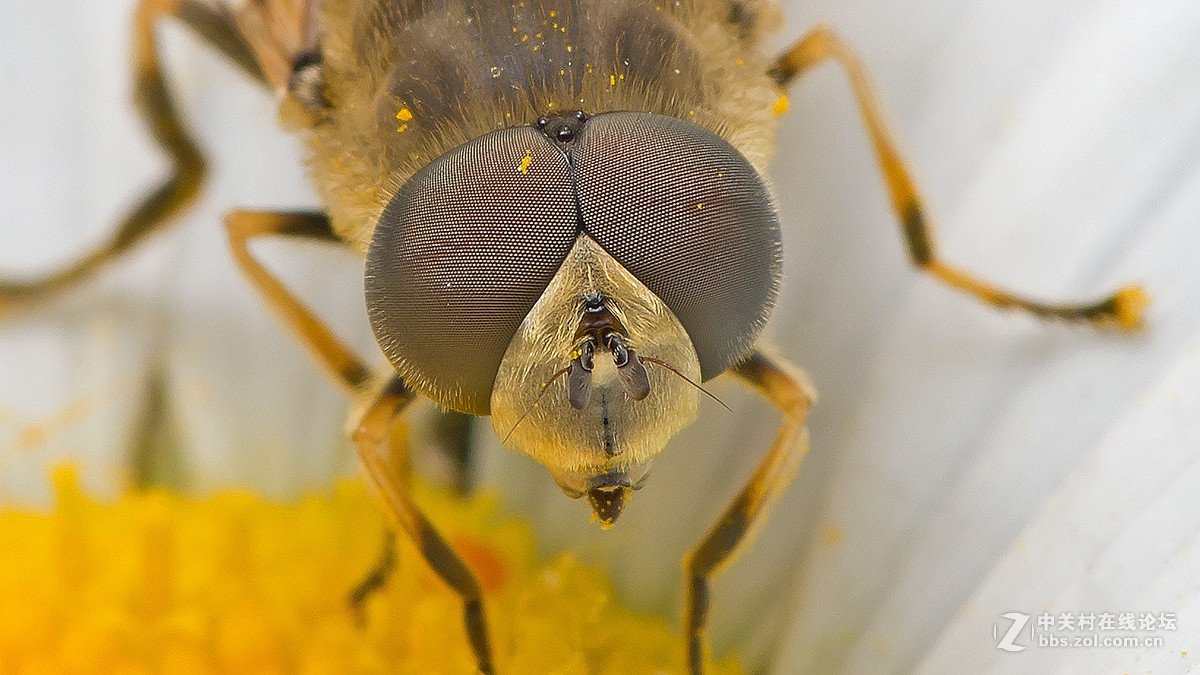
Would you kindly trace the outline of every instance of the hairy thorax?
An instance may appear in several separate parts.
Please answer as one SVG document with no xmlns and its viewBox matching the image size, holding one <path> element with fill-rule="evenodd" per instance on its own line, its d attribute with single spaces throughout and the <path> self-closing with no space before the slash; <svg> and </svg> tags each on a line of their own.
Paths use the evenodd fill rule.
<svg viewBox="0 0 1200 675">
<path fill-rule="evenodd" d="M 776 9 L 772 3 L 699 0 L 658 5 L 649 2 L 564 0 L 408 2 L 329 0 L 324 4 L 322 44 L 324 95 L 330 106 L 308 133 L 314 176 L 338 233 L 363 252 L 380 213 L 402 184 L 418 169 L 449 150 L 490 131 L 532 123 L 540 116 L 562 110 L 651 112 L 688 120 L 730 141 L 760 172 L 765 168 L 773 135 L 773 105 L 780 94 L 765 73 L 765 61 L 758 52 L 763 26 L 770 26 Z"/>
</svg>

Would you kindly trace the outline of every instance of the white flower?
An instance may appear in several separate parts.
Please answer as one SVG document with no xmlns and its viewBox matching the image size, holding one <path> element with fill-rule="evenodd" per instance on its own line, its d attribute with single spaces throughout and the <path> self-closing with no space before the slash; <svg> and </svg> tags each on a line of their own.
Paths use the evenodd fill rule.
<svg viewBox="0 0 1200 675">
<path fill-rule="evenodd" d="M 1152 295 L 1148 332 L 1129 339 L 993 312 L 911 269 L 842 73 L 828 64 L 793 86 L 771 174 L 785 226 L 785 290 L 768 335 L 786 356 L 809 370 L 822 396 L 811 417 L 812 453 L 751 548 L 717 580 L 713 639 L 778 672 L 1186 672 L 1197 655 L 1181 656 L 1200 621 L 1200 490 L 1200 166 L 1200 5 L 1182 0 L 1076 3 L 858 0 L 852 3 L 787 4 L 779 45 L 828 20 L 863 56 L 936 222 L 943 257 L 1004 285 L 1049 299 L 1094 298 L 1127 281 L 1141 281 Z M 76 456 L 92 488 L 114 489 L 153 378 L 162 385 L 170 432 L 186 450 L 187 478 L 200 489 L 248 482 L 271 494 L 289 494 L 355 468 L 343 433 L 345 401 L 241 279 L 227 256 L 219 215 L 229 208 L 312 206 L 296 142 L 274 128 L 273 102 L 176 27 L 166 27 L 170 73 L 216 169 L 201 202 L 182 224 L 80 291 L 33 315 L 0 326 L 0 493 L 8 499 L 45 500 L 45 466 Z M 0 271 L 33 273 L 77 254 L 109 232 L 115 219 L 163 170 L 127 104 L 126 29 L 129 4 L 76 1 L 10 9 L 0 29 L 3 160 L 0 164 Z M 735 413 L 711 405 L 669 448 L 612 533 L 588 524 L 587 506 L 567 501 L 540 467 L 487 443 L 480 475 L 536 521 L 547 549 L 569 546 L 610 565 L 628 602 L 675 614 L 681 593 L 679 558 L 702 534 L 766 448 L 778 417 L 766 404 L 718 379 L 712 386 Z M 1165 639 L 1162 648 L 996 649 L 1011 612 L 1037 615 L 1088 612 L 1175 612 L 1179 629 L 1144 633 Z M 378 354 L 362 313 L 359 263 L 339 253 L 289 244 L 263 244 L 264 256 L 364 354 Z"/>
</svg>

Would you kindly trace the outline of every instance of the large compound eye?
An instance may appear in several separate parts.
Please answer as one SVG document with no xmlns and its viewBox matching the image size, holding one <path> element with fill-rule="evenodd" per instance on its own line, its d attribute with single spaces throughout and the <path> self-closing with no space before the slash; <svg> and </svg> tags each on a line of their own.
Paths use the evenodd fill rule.
<svg viewBox="0 0 1200 675">
<path fill-rule="evenodd" d="M 511 339 L 564 260 L 579 231 L 568 160 L 542 133 L 528 126 L 492 132 L 456 148 L 418 171 L 391 200 L 376 226 L 367 256 L 365 289 L 368 313 L 377 341 L 398 372 L 441 405 L 470 414 L 488 414 L 493 381 Z"/>
<path fill-rule="evenodd" d="M 746 159 L 729 143 L 698 126 L 673 118 L 645 113 L 626 112 L 598 115 L 588 120 L 571 154 L 584 230 L 674 312 L 694 343 L 704 380 L 717 376 L 748 353 L 774 305 L 781 269 L 780 227 L 764 182 Z"/>
</svg>

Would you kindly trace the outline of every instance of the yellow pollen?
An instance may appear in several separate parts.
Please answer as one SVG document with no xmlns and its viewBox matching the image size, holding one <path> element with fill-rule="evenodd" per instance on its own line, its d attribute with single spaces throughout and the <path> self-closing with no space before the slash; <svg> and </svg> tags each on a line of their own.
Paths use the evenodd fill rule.
<svg viewBox="0 0 1200 675">
<path fill-rule="evenodd" d="M 790 106 L 788 98 L 786 94 L 781 94 L 774 103 L 772 107 L 772 112 L 776 117 L 780 117 L 788 111 Z"/>
<path fill-rule="evenodd" d="M 528 169 L 531 164 L 533 160 L 531 150 L 527 150 L 526 155 L 521 161 L 517 169 L 523 174 L 528 174 Z"/>
<path fill-rule="evenodd" d="M 832 525 L 824 525 L 819 532 L 819 539 L 822 544 L 826 546 L 833 547 L 837 546 L 843 541 L 843 533 L 839 527 Z"/>
<path fill-rule="evenodd" d="M 475 672 L 475 661 L 463 630 L 462 600 L 436 577 L 417 549 L 404 535 L 397 538 L 389 581 L 353 610 L 346 598 L 380 558 L 388 522 L 376 498 L 358 482 L 347 481 L 292 502 L 269 501 L 240 489 L 194 499 L 160 489 L 131 491 L 111 500 L 96 500 L 83 492 L 72 469 L 55 471 L 56 504 L 50 511 L 6 507 L 0 514 L 0 670 L 5 673 L 373 673 Z M 528 524 L 500 511 L 499 500 L 486 496 L 466 499 L 416 485 L 414 497 L 479 580 L 492 623 L 491 646 L 503 672 L 610 672 L 613 664 L 635 663 L 640 672 L 686 672 L 685 644 L 665 617 L 638 614 L 618 605 L 609 578 L 565 552 L 543 558 Z M 735 657 L 706 659 L 706 673 L 725 675 L 742 672 Z"/>
<path fill-rule="evenodd" d="M 402 107 L 396 114 L 396 119 L 402 122 L 412 121 L 413 115 L 411 111 L 406 107 Z"/>
</svg>

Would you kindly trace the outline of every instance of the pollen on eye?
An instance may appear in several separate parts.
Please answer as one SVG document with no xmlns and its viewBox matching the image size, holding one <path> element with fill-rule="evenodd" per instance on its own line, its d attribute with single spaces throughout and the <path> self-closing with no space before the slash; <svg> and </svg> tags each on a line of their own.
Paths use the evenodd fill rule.
<svg viewBox="0 0 1200 675">
<path fill-rule="evenodd" d="M 772 112 L 776 117 L 780 117 L 788 111 L 790 106 L 789 100 L 786 94 L 781 94 L 774 103 L 772 107 Z"/>
<path fill-rule="evenodd" d="M 519 172 L 523 174 L 528 174 L 528 169 L 531 164 L 533 160 L 531 150 L 527 150 L 526 155 L 520 162 L 518 168 Z"/>
</svg>

